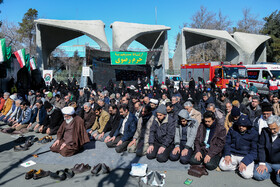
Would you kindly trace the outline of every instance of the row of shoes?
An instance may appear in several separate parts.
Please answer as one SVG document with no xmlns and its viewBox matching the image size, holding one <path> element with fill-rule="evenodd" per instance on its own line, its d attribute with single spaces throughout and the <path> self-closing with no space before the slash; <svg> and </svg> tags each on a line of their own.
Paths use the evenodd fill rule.
<svg viewBox="0 0 280 187">
<path fill-rule="evenodd" d="M 33 169 L 26 173 L 25 175 L 25 179 L 28 180 L 33 178 L 35 180 L 46 177 L 50 176 L 52 178 L 56 180 L 58 180 L 62 181 L 66 179 L 67 178 L 71 178 L 75 175 L 73 171 L 70 169 L 66 168 L 63 170 L 59 170 L 55 172 L 47 171 L 45 171 L 41 169 L 37 171 L 38 170 Z"/>
<path fill-rule="evenodd" d="M 93 167 L 93 170 L 92 168 L 91 172 L 93 175 L 98 175 L 100 172 L 101 170 L 102 174 L 106 174 L 110 172 L 110 168 L 104 163 L 100 163 Z M 73 172 L 77 174 L 78 173 L 82 173 L 90 170 L 91 168 L 92 167 L 87 164 L 86 165 L 82 163 L 83 164 L 76 164 L 72 169 Z"/>
<path fill-rule="evenodd" d="M 50 175 L 50 171 L 45 171 L 41 169 L 37 171 L 38 170 L 33 169 L 31 170 L 30 171 L 26 173 L 25 178 L 27 180 L 34 178 L 33 179 L 35 180 L 46 177 Z"/>
<path fill-rule="evenodd" d="M 17 143 L 24 142 L 25 140 L 25 143 L 21 145 L 14 146 L 14 151 L 16 152 L 21 151 L 25 151 L 29 149 L 29 147 L 31 147 L 37 140 L 38 142 L 38 138 L 34 136 L 30 136 L 32 137 L 20 137 L 16 140 L 14 141 Z"/>
<path fill-rule="evenodd" d="M 50 135 L 46 136 L 42 137 L 44 138 L 39 139 L 38 143 L 46 144 L 47 143 L 51 142 L 53 140 L 52 136 L 48 136 Z"/>
</svg>

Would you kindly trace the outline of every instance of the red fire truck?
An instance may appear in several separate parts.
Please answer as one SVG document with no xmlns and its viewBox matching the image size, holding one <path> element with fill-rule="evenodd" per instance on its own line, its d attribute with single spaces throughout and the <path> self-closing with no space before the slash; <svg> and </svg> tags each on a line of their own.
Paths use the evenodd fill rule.
<svg viewBox="0 0 280 187">
<path fill-rule="evenodd" d="M 217 86 L 222 89 L 227 87 L 227 85 L 232 77 L 236 80 L 237 79 L 241 80 L 240 81 L 248 83 L 247 68 L 240 63 L 239 65 L 233 64 L 235 65 L 228 63 L 228 64 L 221 62 L 209 62 L 205 63 L 199 63 L 187 64 L 181 65 L 181 76 L 184 80 L 189 81 L 192 76 L 196 82 L 200 79 L 198 78 L 205 80 L 203 81 L 208 81 L 208 80 L 212 81 L 215 80 Z"/>
</svg>

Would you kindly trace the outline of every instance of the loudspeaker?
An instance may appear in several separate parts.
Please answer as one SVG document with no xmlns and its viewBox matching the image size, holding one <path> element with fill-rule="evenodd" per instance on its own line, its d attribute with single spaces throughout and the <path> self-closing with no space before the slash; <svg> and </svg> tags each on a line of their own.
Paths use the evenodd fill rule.
<svg viewBox="0 0 280 187">
<path fill-rule="evenodd" d="M 4 64 L 0 64 L 0 78 L 6 78 L 7 77 L 7 73 L 6 66 Z"/>
</svg>

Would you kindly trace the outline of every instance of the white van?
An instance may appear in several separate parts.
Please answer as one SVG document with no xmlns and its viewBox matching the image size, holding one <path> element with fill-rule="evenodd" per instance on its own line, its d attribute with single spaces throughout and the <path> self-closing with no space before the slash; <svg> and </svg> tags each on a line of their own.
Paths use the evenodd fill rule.
<svg viewBox="0 0 280 187">
<path fill-rule="evenodd" d="M 251 83 L 258 88 L 258 93 L 263 94 L 267 94 L 269 91 L 269 89 L 267 85 L 268 81 L 274 76 L 276 77 L 276 79 L 280 80 L 280 65 L 272 64 L 256 64 L 252 65 L 245 65 L 247 69 L 248 78 L 248 82 Z M 278 89 L 280 88 L 279 86 Z"/>
</svg>

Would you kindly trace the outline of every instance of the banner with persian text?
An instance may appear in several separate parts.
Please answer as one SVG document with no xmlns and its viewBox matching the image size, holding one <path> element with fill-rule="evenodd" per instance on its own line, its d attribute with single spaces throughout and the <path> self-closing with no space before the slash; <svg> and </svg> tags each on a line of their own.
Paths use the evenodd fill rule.
<svg viewBox="0 0 280 187">
<path fill-rule="evenodd" d="M 146 65 L 147 56 L 147 52 L 110 52 L 111 61 L 111 65 Z"/>
</svg>

